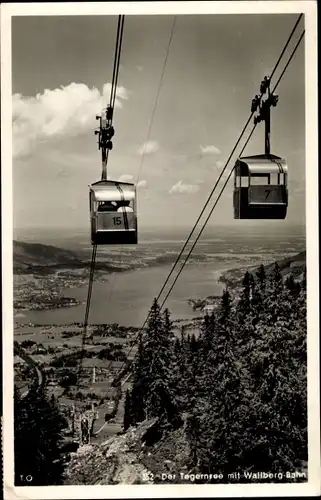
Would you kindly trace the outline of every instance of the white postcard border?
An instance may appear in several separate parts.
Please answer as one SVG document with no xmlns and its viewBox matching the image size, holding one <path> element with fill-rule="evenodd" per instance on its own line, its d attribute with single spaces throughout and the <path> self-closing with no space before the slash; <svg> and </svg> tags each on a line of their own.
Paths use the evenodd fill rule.
<svg viewBox="0 0 321 500">
<path fill-rule="evenodd" d="M 5 498 L 42 499 L 62 498 L 69 499 L 102 498 L 110 497 L 117 498 L 207 497 L 218 496 L 226 497 L 241 496 L 257 497 L 317 495 L 320 491 L 319 368 L 319 293 L 318 272 L 319 268 L 318 251 L 318 169 L 317 76 L 317 6 L 315 1 L 272 1 L 144 2 L 125 2 L 49 3 L 1 4 L 1 96 L 2 180 L 1 184 L 2 198 L 2 300 L 4 405 L 3 428 L 4 474 Z M 305 13 L 306 113 L 306 225 L 308 310 L 308 433 L 309 449 L 308 482 L 303 484 L 189 485 L 147 485 L 14 487 L 13 462 L 13 274 L 13 248 L 12 239 L 13 217 L 12 189 L 12 111 L 11 72 L 11 17 L 19 15 L 89 15 L 106 14 L 113 15 L 124 14 L 128 15 L 215 14 L 286 13 Z"/>
</svg>

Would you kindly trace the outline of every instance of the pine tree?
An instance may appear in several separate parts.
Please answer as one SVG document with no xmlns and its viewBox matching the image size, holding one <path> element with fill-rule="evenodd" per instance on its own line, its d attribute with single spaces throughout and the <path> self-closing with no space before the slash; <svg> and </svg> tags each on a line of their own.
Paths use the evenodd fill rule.
<svg viewBox="0 0 321 500">
<path fill-rule="evenodd" d="M 205 315 L 205 316 L 201 325 L 200 334 L 199 338 L 201 347 L 204 353 L 204 356 L 206 356 L 207 352 L 212 348 L 213 344 L 213 339 L 215 331 L 215 326 L 216 318 L 213 312 L 211 315 Z"/>
<path fill-rule="evenodd" d="M 272 273 L 271 278 L 272 292 L 273 290 L 274 297 L 278 297 L 280 294 L 283 288 L 283 280 L 280 268 L 277 262 L 275 262 L 275 264 L 274 269 Z"/>
<path fill-rule="evenodd" d="M 190 338 L 190 350 L 192 353 L 196 353 L 198 348 L 198 343 L 197 341 L 194 333 L 193 332 Z"/>
<path fill-rule="evenodd" d="M 221 310 L 220 321 L 225 325 L 230 317 L 230 316 L 232 305 L 232 301 L 231 296 L 228 290 L 224 289 L 221 301 Z"/>
<path fill-rule="evenodd" d="M 261 265 L 256 275 L 257 280 L 252 282 L 250 272 L 245 275 L 239 303 L 236 307 L 232 302 L 227 321 L 221 321 L 228 301 L 222 298 L 222 306 L 215 317 L 205 316 L 201 329 L 197 349 L 192 348 L 192 337 L 186 356 L 185 372 L 188 376 L 185 410 L 187 414 L 185 430 L 189 446 L 189 462 L 193 472 L 210 473 L 214 470 L 222 473 L 256 470 L 276 472 L 295 469 L 307 458 L 307 409 L 306 386 L 306 299 L 303 285 L 292 294 L 284 285 L 280 269 L 277 264 L 267 280 L 264 269 Z"/>
<path fill-rule="evenodd" d="M 165 312 L 165 319 L 162 315 L 159 306 L 155 298 L 152 306 L 146 332 L 144 349 L 146 354 L 146 362 L 149 366 L 148 389 L 146 397 L 146 409 L 148 417 L 160 416 L 165 412 L 169 418 L 173 402 L 171 378 L 172 352 L 171 347 L 171 331 L 168 327 L 169 323 L 169 314 Z"/>
<path fill-rule="evenodd" d="M 185 327 L 184 324 L 181 328 L 181 338 L 180 340 L 182 348 L 186 342 L 185 333 Z"/>
<path fill-rule="evenodd" d="M 163 321 L 164 338 L 163 340 L 165 349 L 171 350 L 172 346 L 172 342 L 174 339 L 172 329 L 172 322 L 170 318 L 170 313 L 167 307 L 164 311 L 162 319 Z"/>
<path fill-rule="evenodd" d="M 197 411 L 196 407 L 194 406 L 187 417 L 186 421 L 185 432 L 189 446 L 189 455 L 188 457 L 189 467 L 192 467 L 194 471 L 198 464 L 198 460 L 199 452 L 202 446 L 200 418 Z"/>
<path fill-rule="evenodd" d="M 233 351 L 233 340 L 232 330 L 234 324 L 229 319 L 231 312 L 231 297 L 225 293 L 222 298 L 222 306 L 218 315 L 219 321 L 215 320 L 214 315 L 204 322 L 201 334 L 202 349 L 200 351 L 202 357 L 199 361 L 203 374 L 199 377 L 200 387 L 204 390 L 199 392 L 202 402 L 196 402 L 195 407 L 199 409 L 197 414 L 193 413 L 193 418 L 197 417 L 199 424 L 198 445 L 195 452 L 195 445 L 191 445 L 195 456 L 196 452 L 198 465 L 200 472 L 209 473 L 215 466 L 215 470 L 224 471 L 228 463 L 231 471 L 235 464 L 231 464 L 228 457 L 229 449 L 227 445 L 236 435 L 233 431 L 235 415 L 241 400 L 242 394 L 240 390 L 240 376 L 236 361 L 236 357 Z"/>
<path fill-rule="evenodd" d="M 217 326 L 217 320 L 214 314 L 209 315 L 211 316 L 206 315 L 201 326 L 199 337 L 199 345 L 197 361 L 199 368 L 200 366 L 199 383 L 200 387 L 202 387 L 204 393 L 207 393 L 210 389 L 213 383 L 212 371 L 215 369 L 215 362 L 213 366 L 212 360 L 212 356 L 215 351 L 216 337 L 215 337 Z"/>
<path fill-rule="evenodd" d="M 199 339 L 199 347 L 197 351 L 197 355 L 193 359 L 197 376 L 196 377 L 196 384 L 194 380 L 193 387 L 197 388 L 198 397 L 201 397 L 206 404 L 210 395 L 213 391 L 213 387 L 215 386 L 215 374 L 217 367 L 217 355 L 220 343 L 220 333 L 222 328 L 220 323 L 214 314 L 209 315 L 211 316 L 205 316 L 200 332 Z M 189 395 L 189 400 L 192 398 Z"/>
<path fill-rule="evenodd" d="M 243 315 L 247 315 L 250 310 L 251 304 L 251 289 L 253 278 L 251 274 L 247 271 L 246 272 L 242 283 L 243 287 L 241 292 L 240 303 L 239 302 L 240 309 L 243 313 Z"/>
<path fill-rule="evenodd" d="M 174 354 L 176 359 L 178 359 L 179 356 L 181 352 L 181 344 L 179 338 L 176 337 L 174 343 Z"/>
<path fill-rule="evenodd" d="M 145 361 L 144 354 L 144 349 L 142 339 L 140 338 L 137 351 L 134 362 L 133 369 L 133 379 L 132 388 L 130 396 L 130 407 L 131 411 L 129 416 L 128 414 L 128 419 L 129 425 L 134 425 L 144 420 L 146 416 L 146 390 L 148 382 L 146 371 Z"/>
<path fill-rule="evenodd" d="M 287 287 L 283 287 L 283 282 L 279 267 L 276 265 L 267 290 L 266 296 L 251 344 L 241 359 L 247 361 L 251 392 L 251 405 L 244 413 L 243 424 L 244 452 L 240 458 L 245 471 L 256 463 L 261 470 L 282 471 L 295 467 L 294 458 L 305 460 L 306 452 L 306 330 L 306 320 L 302 298 L 302 290 L 297 289 L 291 294 Z M 294 286 L 291 278 L 287 283 L 290 288 Z M 256 428 L 255 437 L 251 433 L 250 428 Z"/>
<path fill-rule="evenodd" d="M 307 279 L 307 274 L 306 265 L 304 268 L 303 276 L 301 284 L 302 291 L 303 289 L 306 293 Z"/>
<path fill-rule="evenodd" d="M 32 391 L 25 398 L 21 399 L 17 390 L 15 390 L 14 397 L 15 439 L 15 485 L 26 485 L 24 478 L 28 475 L 32 476 L 32 485 L 34 486 L 63 484 L 63 474 L 65 466 L 65 461 L 64 456 L 61 450 L 62 442 L 62 430 L 68 425 L 61 413 L 54 398 L 48 399 L 45 394 Z"/>
<path fill-rule="evenodd" d="M 256 273 L 257 278 L 262 292 L 265 290 L 266 282 L 266 275 L 265 268 L 263 264 L 261 264 L 258 269 Z"/>
<path fill-rule="evenodd" d="M 130 426 L 132 422 L 131 417 L 131 397 L 130 392 L 127 388 L 125 399 L 124 408 L 124 414 L 123 423 L 124 431 L 126 431 Z"/>
<path fill-rule="evenodd" d="M 298 295 L 300 292 L 301 288 L 300 284 L 295 281 L 293 275 L 291 274 L 289 275 L 288 275 L 284 283 L 285 286 L 289 291 L 292 295 Z"/>
<path fill-rule="evenodd" d="M 173 373 L 174 355 L 171 325 L 168 309 L 162 315 L 158 302 L 154 299 L 148 318 L 146 329 L 139 351 L 136 356 L 136 360 L 134 368 L 133 385 L 131 396 L 131 403 L 133 419 L 134 424 L 145 418 L 151 418 L 160 416 L 165 414 L 169 420 L 175 414 Z"/>
<path fill-rule="evenodd" d="M 184 327 L 182 327 L 181 332 L 181 341 L 177 336 L 174 343 L 173 354 L 173 369 L 172 367 L 173 380 L 176 388 L 174 392 L 175 394 L 175 401 L 177 405 L 181 412 L 185 411 L 188 398 L 187 391 L 188 393 L 188 375 L 189 361 L 188 359 L 189 347 L 184 336 Z"/>
<path fill-rule="evenodd" d="M 266 296 L 266 274 L 265 269 L 263 264 L 261 264 L 256 272 L 256 281 L 253 276 L 251 287 L 251 304 L 253 311 L 253 324 L 257 324 L 257 319 L 264 307 L 263 303 L 264 303 Z"/>
</svg>

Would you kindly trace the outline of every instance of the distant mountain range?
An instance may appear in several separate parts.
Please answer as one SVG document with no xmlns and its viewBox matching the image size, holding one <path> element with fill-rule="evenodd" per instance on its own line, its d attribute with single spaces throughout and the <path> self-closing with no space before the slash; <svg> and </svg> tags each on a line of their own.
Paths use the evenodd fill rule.
<svg viewBox="0 0 321 500">
<path fill-rule="evenodd" d="M 13 240 L 13 270 L 15 274 L 25 274 L 32 273 L 49 274 L 58 269 L 83 269 L 88 266 L 89 262 L 87 253 L 80 251 L 75 252 L 50 245 L 35 243 L 24 242 Z M 292 272 L 294 278 L 299 278 L 303 273 L 306 262 L 306 252 L 303 251 L 293 256 L 287 257 L 278 261 L 283 276 L 285 277 Z M 237 286 L 238 282 L 242 279 L 246 270 L 255 272 L 258 266 L 246 266 L 241 268 L 226 270 L 219 280 L 230 286 Z M 110 262 L 106 263 L 96 263 L 96 268 L 108 272 L 119 271 L 123 270 Z M 268 263 L 265 268 L 268 275 L 274 268 L 274 263 Z"/>
<path fill-rule="evenodd" d="M 298 277 L 303 272 L 306 265 L 306 251 L 302 251 L 302 252 L 286 258 L 277 261 L 281 271 L 281 273 L 285 278 L 288 274 L 292 273 L 294 277 Z M 269 274 L 274 270 L 275 262 L 265 267 L 267 274 Z"/>
<path fill-rule="evenodd" d="M 13 240 L 13 271 L 19 274 L 46 268 L 50 271 L 50 268 L 65 267 L 83 267 L 84 263 L 74 252 L 56 247 L 54 246 L 37 243 L 28 243 Z"/>
<path fill-rule="evenodd" d="M 84 270 L 87 274 L 90 264 L 90 257 L 88 253 L 82 250 L 76 252 L 47 244 L 23 242 L 15 240 L 13 242 L 13 270 L 14 274 L 32 274 L 46 276 L 58 270 Z M 111 261 L 107 262 L 97 262 L 95 267 L 96 271 L 111 272 L 123 271 L 124 269 Z"/>
</svg>

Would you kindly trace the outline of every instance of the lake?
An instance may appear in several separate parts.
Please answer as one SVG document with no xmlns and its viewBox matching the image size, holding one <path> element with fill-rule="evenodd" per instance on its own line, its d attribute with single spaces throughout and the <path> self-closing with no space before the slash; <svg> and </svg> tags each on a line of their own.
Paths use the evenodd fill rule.
<svg viewBox="0 0 321 500">
<path fill-rule="evenodd" d="M 141 327 L 147 315 L 153 299 L 159 292 L 171 268 L 171 264 L 112 274 L 106 283 L 94 282 L 92 293 L 89 323 L 118 323 L 125 326 L 132 326 Z M 172 319 L 183 319 L 192 318 L 200 315 L 199 311 L 194 311 L 187 302 L 188 298 L 200 298 L 221 293 L 223 289 L 223 284 L 217 282 L 222 270 L 232 267 L 230 263 L 226 264 L 206 262 L 202 263 L 186 265 L 181 275 L 177 281 L 166 304 L 171 312 Z M 88 287 L 83 287 L 66 289 L 64 295 L 74 297 L 83 303 L 74 307 L 40 311 L 27 311 L 15 318 L 18 323 L 30 322 L 40 324 L 68 324 L 72 322 L 83 322 L 85 311 Z M 172 281 L 177 274 L 173 273 Z"/>
<path fill-rule="evenodd" d="M 249 236 L 248 232 L 233 231 L 227 234 L 216 231 L 216 235 L 199 242 L 173 289 L 166 304 L 170 311 L 172 319 L 190 319 L 200 315 L 200 311 L 194 311 L 187 301 L 191 298 L 204 298 L 210 295 L 221 295 L 224 285 L 217 280 L 224 270 L 253 265 L 258 265 L 262 262 L 272 262 L 287 255 L 292 255 L 305 248 L 305 235 L 303 231 L 269 232 L 265 226 Z M 153 300 L 158 294 L 170 271 L 184 241 L 174 240 L 164 234 L 148 241 L 142 241 L 139 245 L 123 249 L 120 258 L 118 248 L 100 248 L 98 260 L 103 261 L 107 258 L 122 260 L 126 264 L 133 262 L 142 262 L 143 268 L 111 274 L 107 282 L 94 282 L 92 294 L 89 323 L 118 323 L 125 326 L 141 327 L 145 320 Z M 51 310 L 19 312 L 14 319 L 19 323 L 33 323 L 47 325 L 65 325 L 74 322 L 84 322 L 88 285 L 77 288 L 65 288 L 64 295 L 76 298 L 81 304 L 74 307 Z M 89 242 L 85 239 L 82 243 L 61 242 L 62 248 L 87 248 Z M 161 298 L 161 301 L 180 268 L 179 264 Z M 91 248 L 88 248 L 89 261 Z"/>
</svg>

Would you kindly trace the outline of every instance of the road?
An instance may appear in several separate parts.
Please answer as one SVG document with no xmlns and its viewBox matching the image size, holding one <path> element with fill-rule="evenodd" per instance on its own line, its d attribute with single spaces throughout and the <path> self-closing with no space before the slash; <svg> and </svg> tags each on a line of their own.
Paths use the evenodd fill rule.
<svg viewBox="0 0 321 500">
<path fill-rule="evenodd" d="M 36 382 L 36 390 L 40 392 L 44 389 L 45 385 L 45 378 L 44 374 L 39 368 L 37 364 L 24 350 L 19 344 L 16 340 L 14 343 L 14 350 L 15 354 L 25 361 L 32 369 L 34 371 Z M 30 388 L 22 394 L 23 398 L 27 396 L 31 389 Z"/>
</svg>

